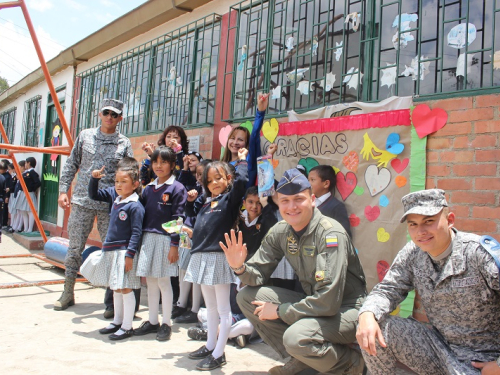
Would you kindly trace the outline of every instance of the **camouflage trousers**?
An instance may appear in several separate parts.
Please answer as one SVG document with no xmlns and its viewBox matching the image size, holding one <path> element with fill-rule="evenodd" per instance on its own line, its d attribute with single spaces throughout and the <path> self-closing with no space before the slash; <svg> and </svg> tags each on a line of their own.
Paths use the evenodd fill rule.
<svg viewBox="0 0 500 375">
<path fill-rule="evenodd" d="M 65 272 L 65 276 L 69 278 L 76 278 L 82 262 L 82 254 L 89 235 L 93 227 L 96 216 L 97 218 L 97 227 L 102 241 L 105 240 L 109 224 L 109 215 L 108 211 L 91 209 L 88 209 L 82 206 L 76 204 L 72 204 L 71 211 L 68 222 L 68 229 L 69 245 L 64 264 L 66 269 Z"/>
<path fill-rule="evenodd" d="M 371 375 L 379 375 L 396 374 L 397 362 L 401 362 L 419 375 L 459 375 L 480 374 L 480 370 L 473 367 L 469 361 L 460 361 L 438 332 L 411 318 L 403 318 L 390 316 L 380 324 L 387 347 L 382 349 L 377 340 L 377 356 L 372 356 L 363 351 L 362 354 Z"/>
</svg>

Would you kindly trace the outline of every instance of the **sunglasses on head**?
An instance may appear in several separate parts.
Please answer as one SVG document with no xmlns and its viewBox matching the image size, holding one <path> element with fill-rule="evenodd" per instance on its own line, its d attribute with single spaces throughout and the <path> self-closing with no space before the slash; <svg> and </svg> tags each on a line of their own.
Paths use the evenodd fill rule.
<svg viewBox="0 0 500 375">
<path fill-rule="evenodd" d="M 117 119 L 120 115 L 113 111 L 107 110 L 107 109 L 102 111 L 102 115 L 105 117 L 109 115 L 110 114 L 112 118 L 116 119 L 116 117 Z"/>
</svg>

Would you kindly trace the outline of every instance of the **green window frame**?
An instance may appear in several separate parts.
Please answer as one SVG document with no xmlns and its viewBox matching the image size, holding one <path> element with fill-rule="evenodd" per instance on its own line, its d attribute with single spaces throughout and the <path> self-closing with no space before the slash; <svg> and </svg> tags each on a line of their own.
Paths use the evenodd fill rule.
<svg viewBox="0 0 500 375">
<path fill-rule="evenodd" d="M 214 13 L 175 30 L 104 62 L 78 75 L 81 84 L 76 88 L 77 106 L 77 134 L 84 129 L 99 126 L 98 114 L 100 102 L 108 96 L 124 101 L 123 119 L 120 125 L 120 131 L 124 134 L 128 135 L 159 131 L 170 125 L 188 127 L 214 123 L 214 114 L 216 91 L 216 77 L 219 51 L 221 16 Z"/>
<path fill-rule="evenodd" d="M 271 98 L 267 116 L 286 116 L 288 111 L 303 112 L 328 105 L 357 101 L 376 102 L 392 96 L 413 96 L 416 100 L 450 96 L 497 92 L 500 85 L 500 50 L 497 54 L 498 63 L 494 64 L 495 40 L 500 30 L 494 30 L 500 11 L 498 0 L 276 0 L 265 1 L 251 0 L 238 3 L 230 7 L 230 14 L 237 15 L 229 18 L 227 48 L 234 47 L 225 69 L 224 87 L 231 87 L 230 98 L 222 98 L 224 121 L 244 121 L 255 117 L 256 97 L 258 92 L 272 92 L 279 97 Z M 467 32 L 460 49 L 448 45 L 448 34 L 461 23 L 466 31 L 468 23 L 475 24 L 475 39 Z M 355 26 L 356 15 L 360 16 Z"/>
<path fill-rule="evenodd" d="M 13 107 L 9 109 L 0 113 L 0 119 L 3 125 L 7 136 L 10 143 L 14 145 L 15 125 L 15 121 L 16 117 L 17 107 Z M 5 143 L 5 141 L 0 133 L 0 143 Z M 1 150 L 6 154 L 8 150 Z"/>
<path fill-rule="evenodd" d="M 40 125 L 41 103 L 42 96 L 38 95 L 26 101 L 24 106 L 23 125 L 23 145 L 28 146 L 35 147 L 39 147 L 39 131 Z"/>
</svg>

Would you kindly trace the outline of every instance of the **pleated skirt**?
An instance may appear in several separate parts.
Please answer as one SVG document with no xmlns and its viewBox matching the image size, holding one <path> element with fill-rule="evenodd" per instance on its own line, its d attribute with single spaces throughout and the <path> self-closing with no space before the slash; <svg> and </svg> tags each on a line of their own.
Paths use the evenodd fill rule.
<svg viewBox="0 0 500 375">
<path fill-rule="evenodd" d="M 178 276 L 178 267 L 177 262 L 172 264 L 168 260 L 168 255 L 170 250 L 171 238 L 170 236 L 149 232 L 143 232 L 141 249 L 139 253 L 139 257 L 137 271 L 137 275 L 143 277 L 152 277 L 157 278 Z"/>
<path fill-rule="evenodd" d="M 191 255 L 184 280 L 190 282 L 198 284 L 211 285 L 226 284 L 235 283 L 238 279 L 227 262 L 225 254 L 222 252 L 198 252 Z"/>
</svg>

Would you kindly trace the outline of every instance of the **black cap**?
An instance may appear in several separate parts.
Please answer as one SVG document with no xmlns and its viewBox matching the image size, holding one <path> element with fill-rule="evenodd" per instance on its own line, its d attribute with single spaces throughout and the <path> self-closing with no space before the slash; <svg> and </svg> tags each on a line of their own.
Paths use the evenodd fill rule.
<svg viewBox="0 0 500 375">
<path fill-rule="evenodd" d="M 297 169 L 293 168 L 294 169 L 287 170 L 279 182 L 276 191 L 279 193 L 286 195 L 294 195 L 299 193 L 311 187 L 311 186 L 307 178 Z"/>
</svg>

